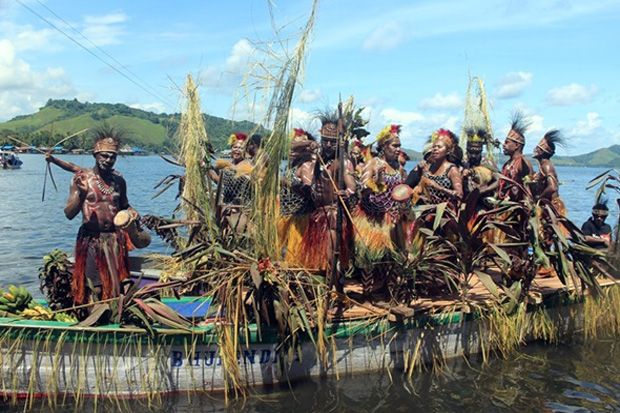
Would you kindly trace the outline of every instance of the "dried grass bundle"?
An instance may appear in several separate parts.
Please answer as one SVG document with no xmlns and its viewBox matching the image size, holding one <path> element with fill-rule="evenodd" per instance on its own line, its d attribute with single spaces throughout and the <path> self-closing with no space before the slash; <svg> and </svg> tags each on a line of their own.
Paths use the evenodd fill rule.
<svg viewBox="0 0 620 413">
<path fill-rule="evenodd" d="M 177 134 L 180 145 L 179 162 L 186 167 L 183 187 L 181 204 L 187 220 L 204 220 L 210 239 L 215 239 L 215 228 L 214 217 L 212 213 L 214 198 L 214 194 L 211 187 L 206 180 L 206 174 L 210 164 L 210 158 L 208 154 L 208 139 L 203 116 L 201 112 L 197 85 L 193 81 L 192 76 L 188 74 L 184 90 L 186 106 L 181 118 Z"/>
<path fill-rule="evenodd" d="M 265 124 L 273 124 L 272 132 L 266 141 L 264 149 L 259 155 L 254 173 L 255 185 L 253 216 L 253 221 L 255 225 L 255 249 L 258 256 L 278 258 L 278 248 L 277 223 L 279 215 L 279 208 L 278 197 L 280 190 L 280 160 L 285 159 L 288 153 L 288 124 L 291 104 L 298 77 L 302 69 L 310 34 L 314 25 L 315 18 L 318 2 L 314 0 L 311 13 L 293 54 L 286 60 L 275 80 L 275 86 L 265 118 Z"/>
</svg>

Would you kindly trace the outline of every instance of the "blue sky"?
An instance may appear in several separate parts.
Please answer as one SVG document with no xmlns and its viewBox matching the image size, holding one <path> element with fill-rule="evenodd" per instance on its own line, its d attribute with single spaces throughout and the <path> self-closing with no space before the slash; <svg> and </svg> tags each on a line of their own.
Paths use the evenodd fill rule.
<svg viewBox="0 0 620 413">
<path fill-rule="evenodd" d="M 460 128 L 469 73 L 483 78 L 492 105 L 491 110 L 496 137 L 505 136 L 512 110 L 523 109 L 533 120 L 526 151 L 530 151 L 545 131 L 559 127 L 568 138 L 570 146 L 559 154 L 577 154 L 620 143 L 620 83 L 616 78 L 619 71 L 620 1 L 501 1 L 497 0 L 429 1 L 407 1 L 325 0 L 321 1 L 304 71 L 293 105 L 293 126 L 312 127 L 312 112 L 338 102 L 338 96 L 355 95 L 356 102 L 365 106 L 373 135 L 387 123 L 402 123 L 404 146 L 419 150 L 427 136 L 437 127 Z M 240 86 L 255 61 L 264 61 L 263 49 L 279 36 L 283 48 L 292 47 L 310 9 L 310 1 L 272 1 L 274 22 L 280 33 L 275 36 L 267 1 L 124 1 L 0 0 L 0 120 L 34 112 L 49 98 L 76 98 L 82 101 L 120 103 L 155 111 L 177 112 L 181 109 L 179 88 L 188 72 L 200 80 L 203 111 L 218 116 L 260 121 L 262 101 L 245 99 L 247 89 Z M 33 13 L 40 15 L 81 43 L 90 53 L 73 42 Z M 140 84 L 141 88 L 90 54 L 95 54 Z"/>
</svg>

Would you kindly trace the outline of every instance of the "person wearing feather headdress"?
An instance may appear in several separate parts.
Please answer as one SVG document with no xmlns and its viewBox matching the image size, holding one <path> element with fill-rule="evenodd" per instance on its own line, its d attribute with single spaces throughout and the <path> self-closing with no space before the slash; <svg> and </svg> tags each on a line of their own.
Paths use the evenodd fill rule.
<svg viewBox="0 0 620 413">
<path fill-rule="evenodd" d="M 440 128 L 431 135 L 431 150 L 428 162 L 422 167 L 420 182 L 418 185 L 421 191 L 423 200 L 429 204 L 439 204 L 447 201 L 450 206 L 455 207 L 463 196 L 462 176 L 459 167 L 462 160 L 462 151 L 459 152 L 458 139 L 454 133 L 447 129 Z"/>
<path fill-rule="evenodd" d="M 336 157 L 339 137 L 339 116 L 329 110 L 318 115 L 322 125 L 320 131 L 321 139 L 320 150 L 300 165 L 296 172 L 297 180 L 296 191 L 312 203 L 312 209 L 308 217 L 308 223 L 301 239 L 300 264 L 309 269 L 317 269 L 325 271 L 329 277 L 337 242 L 340 248 L 340 269 L 345 270 L 349 265 L 350 244 L 352 240 L 352 227 L 350 221 L 345 214 L 342 233 L 337 234 L 337 218 L 338 204 L 341 198 L 346 202 L 351 196 L 355 194 L 356 186 L 353 176 L 353 165 L 347 156 L 344 160 L 344 181 L 345 189 L 339 190 L 337 186 L 337 175 L 339 168 L 339 161 Z M 336 280 L 330 280 L 330 284 L 339 285 Z"/>
<path fill-rule="evenodd" d="M 561 134 L 558 130 L 551 130 L 545 134 L 534 150 L 533 156 L 539 162 L 539 172 L 535 174 L 533 180 L 537 198 L 543 198 L 549 200 L 555 208 L 557 213 L 566 217 L 566 209 L 565 205 L 559 196 L 559 184 L 556 171 L 551 159 L 555 153 L 556 146 L 564 146 L 564 140 Z"/>
<path fill-rule="evenodd" d="M 357 139 L 353 139 L 351 143 L 351 147 L 349 155 L 353 164 L 357 176 L 361 175 L 365 164 L 366 160 L 365 152 L 368 152 L 367 147 L 366 149 L 361 140 Z"/>
<path fill-rule="evenodd" d="M 307 162 L 312 161 L 316 162 L 320 145 L 312 134 L 301 128 L 294 128 L 289 151 L 289 168 L 286 172 L 280 194 L 280 216 L 278 222 L 278 237 L 284 260 L 289 266 L 296 267 L 303 266 L 302 243 L 303 235 L 308 225 L 309 215 L 313 208 L 311 196 L 302 182 L 302 175 L 300 166 Z"/>
<path fill-rule="evenodd" d="M 67 218 L 71 220 L 81 212 L 82 216 L 82 224 L 79 230 L 75 250 L 75 262 L 72 274 L 72 295 L 75 306 L 84 304 L 90 299 L 106 299 L 117 297 L 122 291 L 121 282 L 129 277 L 128 252 L 129 244 L 124 230 L 115 225 L 114 219 L 118 212 L 126 209 L 135 220 L 138 216 L 137 212 L 131 208 L 128 202 L 126 183 L 122 175 L 113 168 L 117 158 L 120 144 L 121 133 L 105 125 L 96 131 L 93 153 L 96 163 L 92 169 L 80 168 L 75 174 L 72 180 L 69 197 L 64 211 Z M 95 288 L 94 292 L 88 290 L 89 283 Z"/>
<path fill-rule="evenodd" d="M 465 197 L 476 189 L 478 189 L 480 196 L 480 207 L 484 207 L 484 199 L 495 194 L 498 186 L 497 174 L 495 165 L 483 157 L 483 148 L 485 144 L 493 143 L 493 139 L 485 129 L 481 128 L 467 128 L 465 132 L 467 139 L 466 148 L 467 160 L 464 166 L 463 173 L 463 184 Z"/>
<path fill-rule="evenodd" d="M 365 295 L 381 290 L 384 286 L 390 269 L 381 264 L 389 261 L 389 257 L 396 247 L 404 243 L 402 232 L 398 227 L 402 213 L 402 203 L 392 199 L 392 190 L 405 180 L 405 172 L 399 163 L 399 158 L 401 145 L 399 136 L 401 125 L 388 125 L 377 135 L 377 147 L 378 155 L 366 162 L 361 177 L 361 199 L 353 214 L 353 220 L 356 231 L 355 243 L 356 247 L 356 264 L 362 273 L 362 282 Z"/>
<path fill-rule="evenodd" d="M 216 206 L 217 221 L 224 232 L 233 232 L 242 233 L 246 231 L 248 210 L 252 197 L 252 186 L 250 177 L 253 170 L 251 159 L 246 158 L 246 146 L 248 138 L 245 133 L 237 132 L 232 134 L 229 139 L 229 144 L 231 148 L 231 161 L 223 160 L 217 160 L 210 174 L 211 178 L 218 183 Z"/>
<path fill-rule="evenodd" d="M 511 182 L 511 180 L 522 186 L 525 179 L 533 173 L 533 168 L 529 160 L 523 154 L 523 149 L 525 145 L 525 133 L 530 124 L 520 112 L 516 112 L 513 116 L 511 128 L 506 137 L 502 147 L 504 155 L 509 156 L 509 160 L 503 165 L 501 174 L 510 180 L 499 178 L 498 197 L 505 200 L 518 201 L 523 199 L 524 195 L 518 186 Z"/>
</svg>

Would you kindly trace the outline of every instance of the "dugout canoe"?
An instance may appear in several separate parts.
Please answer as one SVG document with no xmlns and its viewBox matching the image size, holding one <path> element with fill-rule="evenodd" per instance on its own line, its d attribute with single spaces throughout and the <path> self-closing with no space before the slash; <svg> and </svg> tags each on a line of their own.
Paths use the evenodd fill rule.
<svg viewBox="0 0 620 413">
<path fill-rule="evenodd" d="M 233 366 L 222 359 L 218 345 L 218 326 L 207 322 L 188 331 L 160 329 L 155 337 L 147 335 L 144 330 L 113 325 L 85 328 L 54 321 L 40 321 L 0 318 L 0 393 L 11 400 L 45 397 L 51 401 L 67 396 L 77 398 L 138 398 L 189 391 L 217 392 L 225 390 L 232 370 L 246 387 L 271 385 L 321 376 L 344 377 L 351 374 L 393 370 L 412 374 L 416 368 L 431 363 L 442 363 L 454 358 L 480 354 L 487 358 L 494 349 L 505 353 L 529 341 L 541 339 L 551 342 L 595 335 L 602 331 L 618 333 L 620 329 L 620 287 L 612 281 L 606 283 L 602 298 L 578 297 L 561 288 L 543 289 L 542 302 L 509 316 L 453 311 L 419 315 L 407 319 L 386 317 L 333 321 L 325 327 L 326 351 L 321 354 L 310 339 L 303 341 L 300 352 L 287 352 L 281 348 L 275 330 L 251 326 L 247 345 L 240 345 Z M 210 304 L 209 299 L 183 297 L 179 300 L 164 299 L 165 304 L 188 317 L 204 317 Z"/>
</svg>

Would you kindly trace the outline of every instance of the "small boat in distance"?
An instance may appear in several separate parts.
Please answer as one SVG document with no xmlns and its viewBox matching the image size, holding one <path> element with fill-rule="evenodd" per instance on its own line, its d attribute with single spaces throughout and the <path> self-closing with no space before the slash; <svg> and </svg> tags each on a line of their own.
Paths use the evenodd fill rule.
<svg viewBox="0 0 620 413">
<path fill-rule="evenodd" d="M 15 152 L 9 151 L 0 151 L 0 169 L 19 169 L 23 163 L 16 154 Z"/>
</svg>

